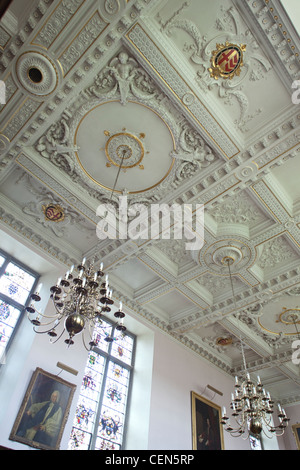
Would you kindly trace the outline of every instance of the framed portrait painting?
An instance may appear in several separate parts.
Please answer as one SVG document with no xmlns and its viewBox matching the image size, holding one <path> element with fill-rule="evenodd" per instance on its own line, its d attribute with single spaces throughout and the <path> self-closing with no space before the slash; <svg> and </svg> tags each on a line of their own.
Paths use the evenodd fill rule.
<svg viewBox="0 0 300 470">
<path fill-rule="evenodd" d="M 17 441 L 32 447 L 47 450 L 57 450 L 59 447 L 64 428 L 67 420 L 76 385 L 70 383 L 37 367 L 32 376 L 10 435 L 10 440 Z"/>
<path fill-rule="evenodd" d="M 299 449 L 300 451 L 300 425 L 299 423 L 297 424 L 292 425 L 292 429 L 296 442 L 298 451 Z"/>
<path fill-rule="evenodd" d="M 193 392 L 191 392 L 192 424 L 192 434 L 193 450 L 224 450 L 223 431 L 221 423 L 221 407 Z"/>
</svg>

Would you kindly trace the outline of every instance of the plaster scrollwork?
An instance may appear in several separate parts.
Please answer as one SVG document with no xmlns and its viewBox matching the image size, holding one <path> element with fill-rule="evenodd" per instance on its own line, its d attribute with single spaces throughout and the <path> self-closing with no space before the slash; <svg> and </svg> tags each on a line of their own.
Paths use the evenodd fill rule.
<svg viewBox="0 0 300 470">
<path fill-rule="evenodd" d="M 263 112 L 262 108 L 258 108 L 253 112 L 249 114 L 249 101 L 245 89 L 246 81 L 257 81 L 263 79 L 271 68 L 270 62 L 260 53 L 259 46 L 249 29 L 243 32 L 241 19 L 236 9 L 232 7 L 227 10 L 221 5 L 221 12 L 215 26 L 216 34 L 209 37 L 202 35 L 198 27 L 193 21 L 179 18 L 185 8 L 189 6 L 191 2 L 184 2 L 181 8 L 176 11 L 169 20 L 163 23 L 160 17 L 158 19 L 161 25 L 161 31 L 171 37 L 175 29 L 180 29 L 186 32 L 192 39 L 192 43 L 184 43 L 183 52 L 188 55 L 189 59 L 197 68 L 196 80 L 198 85 L 205 91 L 217 88 L 219 97 L 223 100 L 226 105 L 232 105 L 234 101 L 239 104 L 240 114 L 239 118 L 234 121 L 235 126 L 241 131 L 247 132 L 247 123 Z M 246 45 L 246 49 L 247 53 L 244 58 L 244 65 L 240 78 L 236 77 L 231 80 L 216 80 L 210 76 L 209 69 L 211 65 L 210 61 L 212 52 L 215 48 L 217 43 L 227 42 L 225 41 Z"/>
<path fill-rule="evenodd" d="M 122 7 L 123 9 L 124 7 L 125 1 L 123 0 L 103 0 L 100 2 L 99 0 L 99 4 L 98 8 L 103 18 L 108 21 L 112 21 L 113 18 L 120 13 Z"/>
<path fill-rule="evenodd" d="M 95 235 L 95 227 L 88 228 L 85 218 L 78 214 L 75 210 L 68 206 L 67 207 L 52 193 L 45 187 L 35 185 L 34 183 L 28 174 L 24 173 L 17 182 L 18 185 L 20 181 L 25 181 L 26 187 L 34 197 L 34 201 L 30 201 L 25 204 L 22 209 L 24 213 L 34 218 L 36 222 L 51 230 L 56 236 L 60 238 L 67 235 L 67 231 L 70 226 L 75 226 L 80 231 L 84 232 L 87 237 Z M 42 207 L 46 207 L 50 204 L 56 205 L 58 202 L 63 208 L 64 217 L 60 222 L 56 223 L 46 218 Z"/>
<path fill-rule="evenodd" d="M 196 131 L 190 127 L 187 123 L 184 123 L 181 130 L 178 142 L 179 146 L 179 150 L 171 153 L 171 157 L 177 158 L 182 161 L 195 163 L 196 167 L 200 168 L 209 166 L 210 163 L 215 160 L 215 156 L 210 148 Z"/>
<path fill-rule="evenodd" d="M 284 261 L 290 261 L 294 260 L 296 255 L 295 251 L 291 248 L 286 240 L 282 237 L 278 237 L 274 240 L 271 240 L 264 243 L 260 253 L 260 256 L 258 262 L 258 266 L 263 269 L 272 268 L 277 265 Z"/>
<path fill-rule="evenodd" d="M 251 200 L 245 193 L 241 192 L 238 196 L 234 196 L 227 201 L 216 205 L 210 212 L 211 216 L 215 219 L 217 223 L 230 223 L 247 224 L 248 226 L 262 222 L 265 218 L 262 212 Z"/>
<path fill-rule="evenodd" d="M 157 87 L 149 76 L 128 53 L 122 49 L 94 79 L 93 83 L 83 91 L 78 100 L 62 114 L 61 119 L 51 126 L 35 145 L 35 149 L 57 167 L 68 174 L 74 182 L 79 181 L 82 187 L 87 189 L 90 196 L 103 200 L 111 196 L 105 188 L 99 188 L 82 170 L 78 164 L 75 153 L 78 148 L 73 144 L 76 128 L 81 119 L 94 107 L 102 103 L 119 100 L 125 107 L 128 101 L 142 104 L 150 108 L 166 122 L 170 129 L 175 141 L 174 150 L 170 152 L 170 157 L 176 160 L 168 176 L 159 186 L 149 190 L 145 198 L 136 195 L 133 201 L 142 203 L 146 200 L 150 203 L 168 192 L 169 183 L 175 188 L 184 181 L 192 177 L 199 171 L 215 162 L 217 158 L 211 149 L 201 137 L 178 112 L 167 97 Z"/>
<path fill-rule="evenodd" d="M 48 130 L 38 141 L 35 146 L 36 150 L 45 158 L 49 159 L 49 161 L 70 175 L 74 174 L 74 161 L 70 154 L 71 149 L 69 145 L 69 130 L 68 119 L 66 115 L 63 115 L 60 121 L 52 125 Z"/>
<path fill-rule="evenodd" d="M 121 104 L 126 105 L 130 95 L 130 93 L 136 98 L 144 100 L 150 100 L 156 95 L 156 89 L 149 76 L 138 64 L 136 60 L 129 56 L 126 52 L 122 51 L 118 56 L 112 59 L 112 60 L 96 78 L 93 85 L 87 90 L 92 96 L 99 98 L 106 97 L 107 100 L 111 97 L 115 97 L 117 91 L 119 92 Z"/>
<path fill-rule="evenodd" d="M 82 4 L 85 0 L 62 0 L 49 19 L 39 33 L 35 39 L 35 43 L 41 45 L 46 48 L 49 48 L 75 14 L 77 10 Z"/>
</svg>

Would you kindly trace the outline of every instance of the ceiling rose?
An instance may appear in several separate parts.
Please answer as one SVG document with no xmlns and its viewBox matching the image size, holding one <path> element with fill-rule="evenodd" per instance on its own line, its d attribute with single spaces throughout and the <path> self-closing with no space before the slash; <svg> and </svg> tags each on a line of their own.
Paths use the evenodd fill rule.
<svg viewBox="0 0 300 470">
<path fill-rule="evenodd" d="M 18 80 L 25 90 L 36 97 L 44 97 L 54 92 L 58 84 L 58 73 L 56 68 L 52 61 L 44 54 L 37 52 L 29 51 L 31 52 L 26 52 L 19 57 L 16 66 L 16 72 Z"/>
<path fill-rule="evenodd" d="M 250 245 L 243 241 L 236 239 L 221 239 L 212 244 L 204 251 L 200 249 L 199 256 L 199 261 L 207 266 L 211 270 L 219 274 L 226 275 L 228 271 L 226 259 L 229 258 L 231 261 L 231 266 L 232 272 L 240 271 L 249 268 L 252 264 L 255 258 L 255 250 L 252 249 Z"/>
<path fill-rule="evenodd" d="M 259 326 L 266 332 L 277 335 L 290 336 L 297 335 L 297 330 L 300 330 L 300 306 L 299 297 L 295 296 L 288 296 L 284 296 L 278 297 L 264 306 L 261 315 L 258 319 Z"/>
<path fill-rule="evenodd" d="M 144 157 L 145 152 L 143 144 L 140 139 L 136 136 L 132 134 L 126 132 L 122 132 L 115 134 L 111 136 L 109 132 L 105 131 L 109 137 L 105 147 L 105 151 L 108 161 L 106 165 L 108 167 L 112 164 L 123 169 L 134 168 L 132 167 L 139 166 L 140 169 L 144 169 L 144 167 L 141 163 Z M 140 134 L 141 139 L 146 135 Z"/>
<path fill-rule="evenodd" d="M 156 187 L 164 181 L 170 173 L 175 161 L 171 156 L 175 146 L 175 141 L 171 129 L 161 116 L 149 107 L 136 102 L 129 102 L 123 107 L 119 101 L 109 101 L 92 106 L 83 116 L 77 126 L 74 137 L 74 144 L 77 149 L 76 156 L 81 169 L 89 179 L 103 188 L 112 191 L 116 178 L 116 174 L 122 162 L 121 170 L 115 190 L 116 193 L 136 193 L 143 192 Z"/>
</svg>

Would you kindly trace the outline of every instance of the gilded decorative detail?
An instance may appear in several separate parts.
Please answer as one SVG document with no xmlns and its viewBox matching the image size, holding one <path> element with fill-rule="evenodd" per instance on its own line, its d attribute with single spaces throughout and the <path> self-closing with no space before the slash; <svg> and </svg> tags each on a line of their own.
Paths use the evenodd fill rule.
<svg viewBox="0 0 300 470">
<path fill-rule="evenodd" d="M 50 203 L 52 204 L 44 205 L 42 207 L 45 217 L 46 220 L 58 223 L 63 221 L 65 217 L 63 208 L 59 205 Z"/>
<path fill-rule="evenodd" d="M 212 67 L 208 69 L 212 77 L 216 79 L 222 78 L 231 80 L 235 76 L 239 76 L 241 71 L 241 67 L 244 65 L 243 60 L 243 54 L 246 49 L 245 45 L 238 46 L 227 41 L 225 44 L 216 44 L 217 49 L 213 51 L 211 61 Z"/>
<path fill-rule="evenodd" d="M 64 71 L 64 73 L 66 76 L 82 56 L 88 49 L 104 31 L 108 25 L 99 15 L 98 10 L 94 14 L 83 28 L 61 55 L 59 58 L 60 63 Z"/>
<path fill-rule="evenodd" d="M 142 142 L 134 135 L 130 133 L 121 132 L 110 136 L 106 143 L 105 149 L 105 153 L 110 163 L 125 170 L 137 166 L 141 166 L 140 164 L 144 157 L 145 151 Z M 107 130 L 103 133 L 107 136 Z"/>
<path fill-rule="evenodd" d="M 56 8 L 51 16 L 44 25 L 33 40 L 32 44 L 42 45 L 45 49 L 49 49 L 53 43 L 58 37 L 73 17 L 84 2 L 84 0 L 62 0 Z"/>
</svg>

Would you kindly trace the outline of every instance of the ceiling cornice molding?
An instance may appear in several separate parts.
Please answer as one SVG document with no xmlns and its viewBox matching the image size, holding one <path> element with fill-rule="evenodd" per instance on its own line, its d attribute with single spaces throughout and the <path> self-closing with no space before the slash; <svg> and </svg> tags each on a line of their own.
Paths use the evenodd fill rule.
<svg viewBox="0 0 300 470">
<path fill-rule="evenodd" d="M 276 66 L 277 72 L 286 88 L 291 93 L 291 85 L 293 81 L 298 79 L 300 75 L 300 64 L 299 60 L 300 46 L 299 36 L 295 32 L 294 28 L 278 0 L 258 0 L 254 2 L 251 0 L 234 0 L 236 7 L 247 21 L 268 56 L 272 56 Z"/>
</svg>

